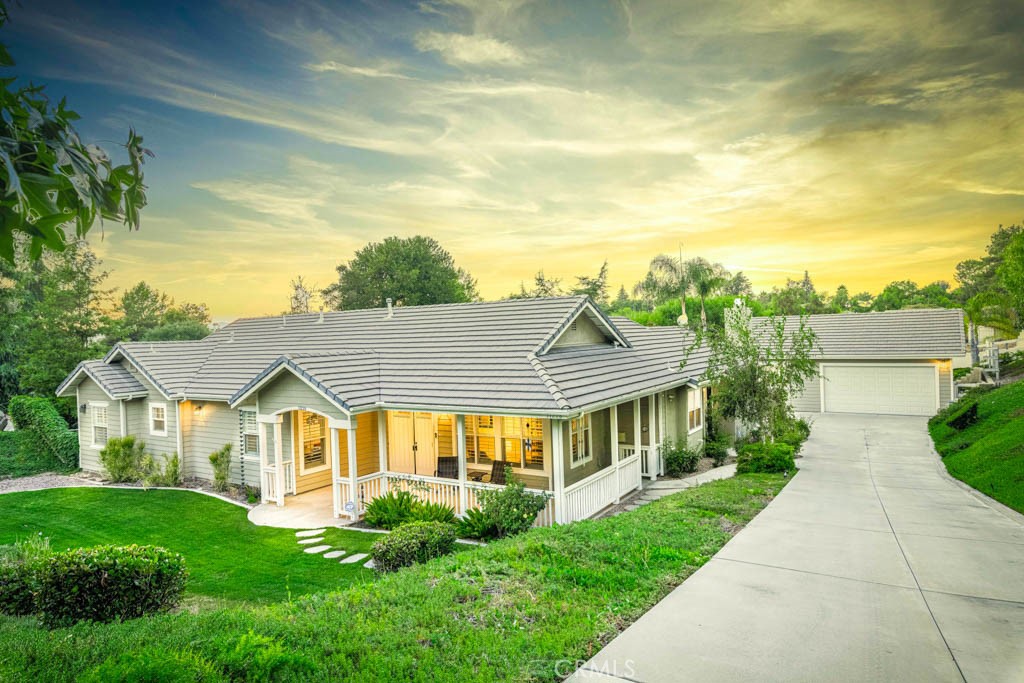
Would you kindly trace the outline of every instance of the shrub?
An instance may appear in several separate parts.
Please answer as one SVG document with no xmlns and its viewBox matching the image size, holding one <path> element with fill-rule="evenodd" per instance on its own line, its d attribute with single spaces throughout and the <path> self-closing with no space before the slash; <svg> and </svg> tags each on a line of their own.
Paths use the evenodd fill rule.
<svg viewBox="0 0 1024 683">
<path fill-rule="evenodd" d="M 230 465 L 230 456 L 232 448 L 232 444 L 228 443 L 218 450 L 210 454 L 209 459 L 213 467 L 214 481 L 214 489 L 218 491 L 225 491 L 228 489 Z"/>
<path fill-rule="evenodd" d="M 719 436 L 704 443 L 704 455 L 712 460 L 714 467 L 719 467 L 723 465 L 728 458 L 728 453 L 729 443 L 726 437 L 719 432 Z"/>
<path fill-rule="evenodd" d="M 547 505 L 548 495 L 527 492 L 523 483 L 515 478 L 510 468 L 506 466 L 506 485 L 499 489 L 490 489 L 478 491 L 477 497 L 481 509 L 494 524 L 499 538 L 514 535 L 530 529 L 537 516 Z"/>
<path fill-rule="evenodd" d="M 8 411 L 17 428 L 32 433 L 34 444 L 66 468 L 77 468 L 79 446 L 76 432 L 69 429 L 67 424 L 50 400 L 38 397 L 22 396 L 13 396 L 9 402 Z"/>
<path fill-rule="evenodd" d="M 36 595 L 39 590 L 39 580 L 41 568 L 52 552 L 50 548 L 49 539 L 38 533 L 9 546 L 2 546 L 0 554 L 0 613 L 16 616 L 30 615 L 36 613 Z"/>
<path fill-rule="evenodd" d="M 110 438 L 100 453 L 100 460 L 110 480 L 114 482 L 133 482 L 142 479 L 145 475 L 145 442 L 136 440 L 134 436 L 131 435 L 119 438 Z"/>
<path fill-rule="evenodd" d="M 747 444 L 740 448 L 737 459 L 737 474 L 769 472 L 782 472 L 795 470 L 795 463 L 793 459 L 794 448 L 788 444 L 780 442 L 773 443 L 761 443 Z"/>
<path fill-rule="evenodd" d="M 411 521 L 433 521 L 450 524 L 454 524 L 456 521 L 454 510 L 449 506 L 440 503 L 419 501 L 413 508 Z"/>
<path fill-rule="evenodd" d="M 978 421 L 978 401 L 969 401 L 966 405 L 962 406 L 956 411 L 946 420 L 946 424 L 952 428 L 961 431 L 974 424 Z"/>
<path fill-rule="evenodd" d="M 674 441 L 667 438 L 662 447 L 665 463 L 666 476 L 679 477 L 686 473 L 691 473 L 697 470 L 701 455 L 699 450 L 689 448 L 684 441 Z"/>
<path fill-rule="evenodd" d="M 183 556 L 158 547 L 133 545 L 124 547 L 106 546 L 77 549 L 51 555 L 45 562 L 40 574 L 39 589 L 36 603 L 44 624 L 50 627 L 66 626 L 79 621 L 105 622 L 131 619 L 154 613 L 166 612 L 178 605 L 188 578 Z"/>
<path fill-rule="evenodd" d="M 163 465 L 155 461 L 152 457 L 146 456 L 143 463 L 144 481 L 145 486 L 160 487 L 174 487 L 180 485 L 181 481 L 180 458 L 176 452 L 170 456 L 163 456 Z"/>
<path fill-rule="evenodd" d="M 468 508 L 462 520 L 458 521 L 457 530 L 458 535 L 462 538 L 487 539 L 494 538 L 497 534 L 497 527 L 494 521 L 482 510 L 478 508 Z"/>
<path fill-rule="evenodd" d="M 410 492 L 403 490 L 395 490 L 373 499 L 367 506 L 364 519 L 367 524 L 382 529 L 394 529 L 403 524 L 412 521 L 415 507 L 420 503 Z"/>
<path fill-rule="evenodd" d="M 138 651 L 123 653 L 107 660 L 77 680 L 81 683 L 133 683 L 147 681 L 165 683 L 210 683 L 226 680 L 213 664 L 192 652 L 174 652 L 155 647 L 151 647 Z"/>
<path fill-rule="evenodd" d="M 788 444 L 793 447 L 794 454 L 799 453 L 803 444 L 810 435 L 810 425 L 805 419 L 797 419 L 789 422 L 780 432 L 776 437 L 776 441 Z"/>
<path fill-rule="evenodd" d="M 380 540 L 373 544 L 372 553 L 375 568 L 383 572 L 389 572 L 447 554 L 453 549 L 456 537 L 453 525 L 441 522 L 412 522 L 402 525 Z"/>
</svg>

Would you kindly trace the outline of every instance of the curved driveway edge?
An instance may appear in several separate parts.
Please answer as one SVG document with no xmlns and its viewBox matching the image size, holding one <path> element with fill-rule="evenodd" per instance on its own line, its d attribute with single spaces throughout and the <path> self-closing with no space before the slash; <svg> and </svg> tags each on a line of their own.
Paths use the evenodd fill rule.
<svg viewBox="0 0 1024 683">
<path fill-rule="evenodd" d="M 833 414 L 817 416 L 797 475 L 778 497 L 703 567 L 577 671 L 572 681 L 1023 681 L 1024 672 L 1024 524 L 962 488 L 942 472 L 922 418 Z"/>
</svg>

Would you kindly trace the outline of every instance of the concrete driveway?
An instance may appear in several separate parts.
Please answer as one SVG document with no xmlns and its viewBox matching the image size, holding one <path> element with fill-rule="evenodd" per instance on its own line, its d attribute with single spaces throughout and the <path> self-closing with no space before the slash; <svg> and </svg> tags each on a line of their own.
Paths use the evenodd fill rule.
<svg viewBox="0 0 1024 683">
<path fill-rule="evenodd" d="M 575 673 L 576 681 L 1024 681 L 1024 518 L 966 490 L 946 476 L 928 437 L 924 418 L 856 415 L 817 415 L 794 481 L 756 518 L 703 567 Z"/>
</svg>

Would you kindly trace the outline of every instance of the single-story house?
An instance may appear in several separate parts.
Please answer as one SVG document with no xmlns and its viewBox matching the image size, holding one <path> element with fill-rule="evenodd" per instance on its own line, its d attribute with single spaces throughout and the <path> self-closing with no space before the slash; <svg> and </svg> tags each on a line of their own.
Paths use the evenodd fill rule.
<svg viewBox="0 0 1024 683">
<path fill-rule="evenodd" d="M 542 523 L 571 521 L 590 517 L 641 485 L 641 478 L 664 474 L 660 446 L 666 439 L 685 440 L 694 447 L 703 442 L 706 393 L 699 382 L 708 361 L 706 348 L 689 355 L 685 368 L 679 366 L 694 336 L 681 328 L 647 328 L 626 319 L 609 319 L 586 296 L 360 310 L 236 320 L 200 341 L 119 343 L 101 360 L 82 362 L 56 392 L 77 399 L 81 468 L 101 472 L 100 452 L 109 439 L 131 434 L 144 441 L 150 454 L 180 454 L 184 476 L 211 480 L 210 453 L 232 443 L 231 480 L 259 488 L 262 500 L 286 506 L 293 497 L 318 492 L 335 516 L 359 519 L 369 501 L 395 486 L 463 512 L 476 504 L 476 493 L 500 481 L 506 464 L 529 487 L 551 495 Z"/>
<path fill-rule="evenodd" d="M 908 309 L 882 312 L 809 315 L 808 324 L 815 333 L 820 347 L 818 378 L 807 383 L 803 392 L 792 400 L 795 411 L 815 413 L 864 413 L 931 416 L 953 400 L 953 359 L 963 354 L 966 345 L 962 310 L 957 309 Z M 799 317 L 786 317 L 787 330 L 799 324 Z M 768 318 L 753 318 L 753 324 L 765 323 Z"/>
</svg>

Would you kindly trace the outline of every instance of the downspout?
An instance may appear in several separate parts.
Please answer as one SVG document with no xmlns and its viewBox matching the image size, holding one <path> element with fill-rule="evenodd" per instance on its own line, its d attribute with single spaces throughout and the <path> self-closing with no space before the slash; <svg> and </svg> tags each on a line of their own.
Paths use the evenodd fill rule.
<svg viewBox="0 0 1024 683">
<path fill-rule="evenodd" d="M 176 444 L 179 460 L 179 472 L 185 472 L 185 462 L 183 448 L 183 437 L 181 415 L 181 405 L 182 401 L 179 400 L 175 402 L 176 408 Z"/>
</svg>

